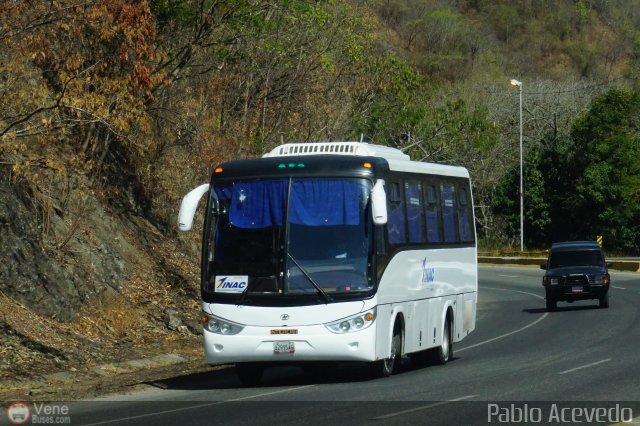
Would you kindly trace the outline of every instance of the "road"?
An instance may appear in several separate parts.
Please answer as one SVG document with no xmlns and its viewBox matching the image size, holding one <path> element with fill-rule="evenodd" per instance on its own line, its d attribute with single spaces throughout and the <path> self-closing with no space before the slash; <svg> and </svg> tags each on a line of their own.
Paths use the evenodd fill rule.
<svg viewBox="0 0 640 426">
<path fill-rule="evenodd" d="M 236 379 L 233 368 L 156 383 L 141 391 L 71 404 L 72 424 L 159 425 L 163 424 L 288 425 L 419 424 L 485 424 L 516 423 L 526 419 L 531 424 L 545 424 L 552 420 L 582 420 L 583 424 L 612 423 L 640 415 L 640 273 L 612 273 L 611 305 L 610 309 L 599 309 L 595 300 L 560 304 L 558 312 L 546 313 L 541 282 L 542 271 L 536 269 L 481 266 L 476 331 L 454 347 L 454 358 L 448 365 L 414 368 L 408 359 L 404 360 L 402 372 L 387 379 L 371 379 L 363 365 L 346 364 L 313 379 L 294 367 L 279 367 L 267 370 L 260 388 L 243 388 Z M 590 417 L 607 412 L 607 417 Z"/>
</svg>

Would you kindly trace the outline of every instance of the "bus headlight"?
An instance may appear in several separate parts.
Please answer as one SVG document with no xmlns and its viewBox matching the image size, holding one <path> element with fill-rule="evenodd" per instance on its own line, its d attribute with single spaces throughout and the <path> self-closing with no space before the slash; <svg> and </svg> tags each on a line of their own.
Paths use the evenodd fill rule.
<svg viewBox="0 0 640 426">
<path fill-rule="evenodd" d="M 238 333 L 243 330 L 244 326 L 227 320 L 225 320 L 209 314 L 205 314 L 203 318 L 203 322 L 204 328 L 208 331 L 216 334 L 229 335 L 234 335 Z"/>
<path fill-rule="evenodd" d="M 330 323 L 325 324 L 325 327 L 330 331 L 334 333 L 341 334 L 353 332 L 368 328 L 375 321 L 376 315 L 376 308 L 374 308 L 365 312 Z"/>
</svg>

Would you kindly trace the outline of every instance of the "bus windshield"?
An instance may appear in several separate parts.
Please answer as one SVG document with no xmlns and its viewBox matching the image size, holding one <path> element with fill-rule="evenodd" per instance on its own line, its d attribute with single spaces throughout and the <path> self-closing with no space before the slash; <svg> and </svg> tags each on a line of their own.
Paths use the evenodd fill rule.
<svg viewBox="0 0 640 426">
<path fill-rule="evenodd" d="M 212 217 L 205 242 L 205 268 L 207 290 L 216 294 L 227 293 L 243 298 L 249 294 L 288 295 L 318 295 L 327 302 L 335 294 L 371 290 L 370 269 L 372 227 L 368 205 L 372 185 L 368 180 L 349 178 L 315 178 L 283 179 L 221 180 L 213 184 L 214 197 L 210 202 Z"/>
</svg>

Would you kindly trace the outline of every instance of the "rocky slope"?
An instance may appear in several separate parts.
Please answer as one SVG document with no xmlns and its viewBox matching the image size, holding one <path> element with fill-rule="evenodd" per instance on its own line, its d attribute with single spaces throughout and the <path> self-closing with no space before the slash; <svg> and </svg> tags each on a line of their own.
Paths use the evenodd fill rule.
<svg viewBox="0 0 640 426">
<path fill-rule="evenodd" d="M 199 239 L 197 231 L 181 239 L 171 230 L 163 232 L 140 215 L 113 206 L 111 200 L 92 194 L 85 196 L 81 207 L 62 206 L 58 197 L 47 198 L 21 181 L 13 179 L 5 169 L 0 175 L 0 311 L 0 393 L 15 381 L 33 380 L 58 372 L 87 372 L 106 363 L 149 358 L 161 354 L 174 353 L 195 364 L 201 363 L 200 316 L 198 279 Z"/>
</svg>

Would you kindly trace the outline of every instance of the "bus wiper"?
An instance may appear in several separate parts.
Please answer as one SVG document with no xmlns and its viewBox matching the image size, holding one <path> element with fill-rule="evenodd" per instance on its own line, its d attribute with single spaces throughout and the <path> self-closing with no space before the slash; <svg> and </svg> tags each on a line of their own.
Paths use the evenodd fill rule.
<svg viewBox="0 0 640 426">
<path fill-rule="evenodd" d="M 241 295 L 239 301 L 238 299 L 237 305 L 243 305 L 245 302 L 247 298 L 247 294 L 249 293 L 249 285 L 247 285 L 246 289 L 243 291 Z"/>
<path fill-rule="evenodd" d="M 306 271 L 293 256 L 289 253 L 287 253 L 288 256 L 300 270 L 302 273 L 311 283 L 322 297 L 326 303 L 327 303 L 333 300 Z"/>
</svg>

